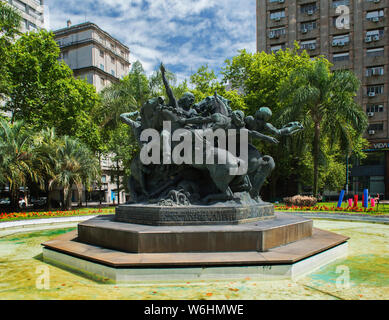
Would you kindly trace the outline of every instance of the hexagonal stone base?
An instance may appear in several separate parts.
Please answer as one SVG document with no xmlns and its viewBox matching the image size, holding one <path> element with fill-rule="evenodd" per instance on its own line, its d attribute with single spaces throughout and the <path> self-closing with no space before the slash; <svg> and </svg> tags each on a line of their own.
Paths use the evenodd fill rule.
<svg viewBox="0 0 389 320">
<path fill-rule="evenodd" d="M 116 222 L 114 216 L 98 217 L 79 224 L 78 229 L 78 241 L 84 243 L 130 253 L 165 253 L 188 252 L 231 252 L 254 251 L 263 252 L 273 248 L 310 237 L 312 233 L 313 224 L 312 220 L 285 214 L 277 214 L 274 219 L 245 224 L 235 225 L 176 226 L 151 226 Z"/>
<path fill-rule="evenodd" d="M 225 225 L 242 224 L 275 218 L 274 217 L 274 206 L 268 203 L 254 204 L 239 204 L 220 206 L 216 205 L 212 206 L 191 206 L 165 207 L 149 205 L 120 205 L 116 210 L 115 220 L 118 222 L 159 226 L 173 226 L 196 225 Z"/>
<path fill-rule="evenodd" d="M 59 267 L 77 272 L 94 279 L 108 281 L 116 283 L 144 283 L 148 281 L 180 281 L 213 280 L 242 280 L 249 277 L 255 280 L 296 279 L 323 266 L 347 255 L 348 237 L 314 228 L 312 237 L 272 249 L 266 252 L 183 253 L 139 254 L 116 251 L 77 242 L 77 232 L 71 232 L 43 244 L 43 260 Z"/>
</svg>

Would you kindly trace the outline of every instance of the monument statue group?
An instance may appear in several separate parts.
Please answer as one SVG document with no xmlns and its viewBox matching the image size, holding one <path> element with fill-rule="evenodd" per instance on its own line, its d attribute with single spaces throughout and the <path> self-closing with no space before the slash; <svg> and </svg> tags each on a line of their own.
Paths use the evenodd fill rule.
<svg viewBox="0 0 389 320">
<path fill-rule="evenodd" d="M 77 230 L 44 243 L 43 260 L 87 274 L 110 279 L 118 283 L 149 280 L 171 279 L 228 278 L 245 279 L 250 272 L 251 277 L 287 278 L 299 276 L 344 255 L 347 250 L 347 237 L 313 228 L 313 221 L 307 218 L 275 212 L 272 204 L 263 202 L 260 197 L 261 188 L 275 167 L 272 157 L 261 153 L 251 142 L 256 139 L 275 144 L 279 142 L 276 137 L 291 135 L 303 129 L 300 123 L 292 122 L 277 130 L 269 121 L 272 115 L 270 108 L 261 108 L 252 116 L 246 116 L 242 110 L 233 111 L 229 101 L 216 93 L 196 104 L 193 94 L 187 93 L 177 100 L 166 78 L 166 69 L 161 64 L 161 71 L 169 102 L 161 97 L 152 98 L 143 105 L 140 111 L 121 115 L 121 120 L 131 127 L 141 150 L 131 162 L 131 176 L 128 182 L 132 201 L 116 208 L 115 215 L 99 216 L 78 224 Z"/>
<path fill-rule="evenodd" d="M 196 104 L 193 93 L 185 93 L 181 99 L 177 100 L 166 78 L 166 70 L 161 64 L 161 73 L 169 100 L 166 104 L 164 97 L 153 98 L 143 105 L 140 111 L 121 115 L 122 121 L 131 127 L 141 150 L 131 164 L 131 176 L 129 180 L 129 187 L 132 203 L 144 203 L 174 206 L 197 204 L 209 204 L 230 201 L 261 201 L 259 194 L 266 179 L 276 166 L 271 156 L 263 155 L 250 141 L 257 139 L 274 144 L 280 143 L 277 139 L 269 135 L 282 136 L 291 135 L 303 129 L 300 123 L 292 122 L 280 129 L 275 128 L 269 121 L 272 115 L 271 109 L 265 107 L 258 110 L 254 116 L 246 116 L 242 110 L 232 111 L 229 101 L 216 93 Z M 154 153 L 151 160 L 149 158 L 150 153 Z M 150 137 L 155 138 L 150 142 Z"/>
</svg>

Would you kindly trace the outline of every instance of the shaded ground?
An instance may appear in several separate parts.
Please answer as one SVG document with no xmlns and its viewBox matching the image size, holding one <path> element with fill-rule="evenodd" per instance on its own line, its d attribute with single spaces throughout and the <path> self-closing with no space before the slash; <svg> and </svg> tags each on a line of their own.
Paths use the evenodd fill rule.
<svg viewBox="0 0 389 320">
<path fill-rule="evenodd" d="M 178 299 L 182 300 L 201 299 L 246 299 L 250 300 L 269 299 L 389 299 L 389 226 L 378 224 L 316 220 L 315 227 L 339 233 L 351 237 L 348 258 L 340 260 L 296 281 L 253 281 L 248 278 L 243 281 L 215 281 L 155 283 L 150 283 L 142 285 L 116 285 L 100 283 L 41 262 L 41 243 L 75 229 L 76 223 L 65 229 L 54 228 L 42 231 L 35 231 L 10 235 L 0 232 L 0 299 L 150 299 L 157 300 Z M 49 272 L 49 289 L 38 289 L 40 283 L 39 278 L 46 268 Z"/>
</svg>

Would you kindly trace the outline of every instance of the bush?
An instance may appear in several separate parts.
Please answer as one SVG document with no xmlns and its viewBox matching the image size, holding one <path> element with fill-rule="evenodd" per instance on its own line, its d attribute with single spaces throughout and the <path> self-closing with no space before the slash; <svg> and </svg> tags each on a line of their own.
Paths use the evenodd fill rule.
<svg viewBox="0 0 389 320">
<path fill-rule="evenodd" d="M 297 195 L 293 197 L 288 197 L 283 199 L 284 203 L 288 206 L 310 207 L 312 207 L 316 205 L 318 200 L 314 197 L 304 196 Z"/>
</svg>

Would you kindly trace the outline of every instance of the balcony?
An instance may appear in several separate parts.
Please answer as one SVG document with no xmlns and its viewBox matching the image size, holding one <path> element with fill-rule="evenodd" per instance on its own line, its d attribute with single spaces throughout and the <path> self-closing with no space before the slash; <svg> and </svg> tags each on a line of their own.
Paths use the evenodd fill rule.
<svg viewBox="0 0 389 320">
<path fill-rule="evenodd" d="M 117 52 L 117 50 L 112 49 L 111 46 L 105 44 L 107 43 L 96 40 L 98 39 L 92 38 L 88 38 L 82 40 L 72 41 L 62 42 L 57 40 L 58 44 L 62 51 L 62 49 L 67 47 L 78 46 L 85 44 L 93 44 L 101 46 L 108 51 L 117 58 L 119 58 L 128 62 L 128 59 Z"/>
<path fill-rule="evenodd" d="M 385 74 L 383 75 L 375 75 L 367 77 L 365 74 L 364 80 L 364 84 L 369 85 L 376 85 L 381 84 L 386 81 L 384 80 Z"/>
<path fill-rule="evenodd" d="M 310 56 L 316 56 L 320 54 L 320 45 L 318 44 L 314 44 L 316 45 L 301 45 L 301 50 L 305 50 Z"/>
<path fill-rule="evenodd" d="M 365 51 L 364 55 L 364 64 L 367 66 L 374 66 L 383 65 L 387 64 L 387 49 L 384 50 L 384 55 L 380 56 L 368 56 Z"/>
<path fill-rule="evenodd" d="M 385 8 L 389 6 L 389 1 L 387 0 L 378 0 L 368 1 L 364 0 L 363 3 L 363 10 L 368 11 L 374 10 L 377 9 L 381 9 Z"/>
<path fill-rule="evenodd" d="M 385 17 L 378 17 L 378 19 L 372 19 L 368 20 L 365 18 L 363 23 L 364 25 L 364 29 L 367 29 L 382 28 L 386 26 L 386 21 Z"/>
<path fill-rule="evenodd" d="M 307 29 L 306 32 L 304 32 L 300 29 L 298 30 L 297 35 L 297 39 L 300 40 L 306 40 L 314 38 L 318 38 L 319 36 L 319 29 L 318 27 L 315 29 L 311 30 Z"/>
<path fill-rule="evenodd" d="M 284 18 L 272 19 L 269 16 L 268 21 L 268 27 L 273 28 L 273 27 L 277 27 L 286 26 L 288 22 L 288 20 L 285 16 Z"/>
<path fill-rule="evenodd" d="M 338 53 L 346 51 L 350 49 L 350 47 L 352 39 L 349 38 L 349 40 L 334 40 L 334 39 L 329 42 L 329 46 L 331 54 L 332 53 Z"/>
<path fill-rule="evenodd" d="M 318 19 L 320 18 L 319 9 L 316 9 L 316 10 L 311 13 L 312 12 L 306 13 L 300 13 L 302 12 L 298 11 L 298 17 L 297 21 L 300 22 L 304 22 Z"/>
<path fill-rule="evenodd" d="M 372 36 L 365 36 L 364 39 L 364 47 L 367 48 L 382 47 L 386 45 L 386 42 L 385 35 L 379 36 L 374 35 Z"/>
<path fill-rule="evenodd" d="M 270 45 L 274 45 L 278 44 L 285 43 L 287 38 L 286 34 L 282 34 L 282 35 L 277 34 L 272 37 L 269 36 L 268 39 L 269 39 L 269 43 Z"/>
<path fill-rule="evenodd" d="M 287 1 L 291 1 L 289 0 L 279 0 L 271 2 L 268 1 L 267 5 L 267 9 L 269 10 L 273 10 L 282 9 L 287 7 Z"/>
</svg>

